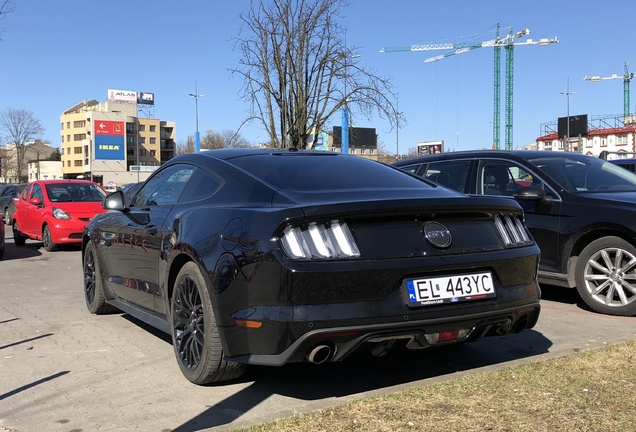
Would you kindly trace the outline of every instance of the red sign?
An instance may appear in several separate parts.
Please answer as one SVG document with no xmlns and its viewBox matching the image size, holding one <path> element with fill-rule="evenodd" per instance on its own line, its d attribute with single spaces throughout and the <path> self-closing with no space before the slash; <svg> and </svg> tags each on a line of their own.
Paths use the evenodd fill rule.
<svg viewBox="0 0 636 432">
<path fill-rule="evenodd" d="M 107 135 L 124 136 L 124 123 L 122 122 L 111 121 L 101 120 L 95 120 L 94 125 L 94 131 L 95 135 Z"/>
</svg>

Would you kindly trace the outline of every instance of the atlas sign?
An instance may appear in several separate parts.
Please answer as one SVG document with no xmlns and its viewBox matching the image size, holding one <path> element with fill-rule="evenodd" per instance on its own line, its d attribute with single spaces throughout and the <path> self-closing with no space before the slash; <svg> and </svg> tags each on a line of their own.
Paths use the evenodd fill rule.
<svg viewBox="0 0 636 432">
<path fill-rule="evenodd" d="M 119 103 L 131 104 L 154 105 L 154 93 L 145 92 L 141 92 L 118 90 L 108 89 L 108 102 Z"/>
<path fill-rule="evenodd" d="M 128 91 L 108 89 L 108 101 L 118 103 L 137 104 L 137 92 L 132 91 Z"/>
</svg>

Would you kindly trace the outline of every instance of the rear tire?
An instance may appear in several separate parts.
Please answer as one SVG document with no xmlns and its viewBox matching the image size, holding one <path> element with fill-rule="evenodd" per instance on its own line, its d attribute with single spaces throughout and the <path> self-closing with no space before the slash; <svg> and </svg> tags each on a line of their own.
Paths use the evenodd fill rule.
<svg viewBox="0 0 636 432">
<path fill-rule="evenodd" d="M 620 238 L 611 236 L 597 239 L 584 248 L 579 256 L 576 267 L 576 285 L 581 298 L 595 311 L 609 315 L 624 316 L 631 316 L 636 315 L 636 248 L 626 241 Z"/>
<path fill-rule="evenodd" d="M 19 228 L 17 221 L 15 221 L 12 227 L 13 231 L 14 243 L 17 246 L 22 246 L 25 244 L 26 238 L 20 233 Z"/>
<path fill-rule="evenodd" d="M 171 322 L 173 345 L 176 357 L 180 368 L 185 377 L 193 383 L 200 385 L 230 380 L 240 377 L 245 369 L 245 365 L 238 363 L 224 360 L 224 354 L 209 294 L 203 277 L 197 265 L 193 261 L 185 264 L 177 276 L 171 300 Z"/>
<path fill-rule="evenodd" d="M 100 268 L 96 253 L 95 246 L 89 242 L 86 247 L 84 254 L 83 264 L 84 284 L 84 291 L 86 304 L 89 311 L 93 314 L 97 315 L 110 313 L 117 310 L 106 302 L 103 288 Z"/>
</svg>

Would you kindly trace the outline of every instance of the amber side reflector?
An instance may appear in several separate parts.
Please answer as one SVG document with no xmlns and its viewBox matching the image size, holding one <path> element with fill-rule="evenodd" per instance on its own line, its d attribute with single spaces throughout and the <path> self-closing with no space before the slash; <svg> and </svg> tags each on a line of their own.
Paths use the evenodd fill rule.
<svg viewBox="0 0 636 432">
<path fill-rule="evenodd" d="M 259 328 L 262 326 L 262 322 L 246 320 L 236 320 L 234 321 L 238 324 L 237 325 L 249 328 Z"/>
</svg>

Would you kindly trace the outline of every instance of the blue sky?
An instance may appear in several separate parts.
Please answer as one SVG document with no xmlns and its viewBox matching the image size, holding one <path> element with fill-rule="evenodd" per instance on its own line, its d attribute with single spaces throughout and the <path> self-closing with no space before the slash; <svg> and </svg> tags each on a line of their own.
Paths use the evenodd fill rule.
<svg viewBox="0 0 636 432">
<path fill-rule="evenodd" d="M 493 79 L 493 49 L 482 48 L 426 65 L 422 60 L 442 52 L 379 53 L 381 47 L 462 41 L 493 38 L 496 24 L 518 30 L 529 28 L 533 39 L 558 37 L 559 43 L 544 47 L 534 45 L 517 47 L 514 52 L 514 146 L 526 146 L 541 134 L 541 124 L 566 116 L 568 80 L 570 114 L 606 115 L 623 113 L 623 79 L 595 83 L 582 80 L 587 75 L 623 75 L 624 61 L 630 61 L 630 71 L 636 71 L 636 50 L 633 43 L 633 13 L 636 9 L 617 4 L 602 6 L 590 1 L 571 2 L 538 0 L 519 2 L 484 1 L 354 0 L 343 12 L 342 24 L 347 27 L 347 46 L 356 46 L 360 64 L 392 79 L 399 92 L 399 108 L 409 123 L 399 130 L 399 150 L 402 155 L 422 141 L 445 140 L 447 150 L 486 148 L 492 145 Z M 187 93 L 193 93 L 196 79 L 199 93 L 208 95 L 199 99 L 199 131 L 237 129 L 247 116 L 248 104 L 239 98 L 242 82 L 227 70 L 237 66 L 240 53 L 229 40 L 240 29 L 239 13 L 248 9 L 249 0 L 216 1 L 112 0 L 105 2 L 70 0 L 56 1 L 14 0 L 15 10 L 0 22 L 3 31 L 0 46 L 0 108 L 30 109 L 46 128 L 43 138 L 56 147 L 60 144 L 59 115 L 84 99 L 106 101 L 108 88 L 155 93 L 154 117 L 177 122 L 177 142 L 195 133 L 195 102 Z M 395 152 L 397 135 L 383 119 L 367 119 L 353 112 L 355 126 L 377 128 L 380 143 L 391 153 Z M 240 133 L 254 144 L 266 135 L 257 122 L 243 127 Z M 139 63 L 135 60 L 151 54 L 152 64 Z M 502 90 L 505 82 L 505 66 L 502 62 Z M 500 141 L 504 144 L 504 130 L 502 117 Z M 333 119 L 333 125 L 340 125 L 340 115 Z M 634 113 L 635 94 L 630 111 Z"/>
</svg>

